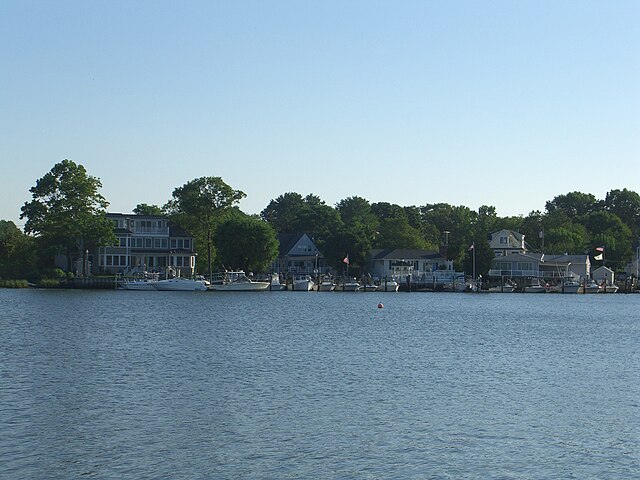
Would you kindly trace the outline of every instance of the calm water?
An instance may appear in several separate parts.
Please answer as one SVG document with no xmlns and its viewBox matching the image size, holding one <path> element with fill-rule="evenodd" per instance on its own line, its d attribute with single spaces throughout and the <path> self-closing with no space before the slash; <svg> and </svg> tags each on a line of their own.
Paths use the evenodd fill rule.
<svg viewBox="0 0 640 480">
<path fill-rule="evenodd" d="M 66 479 L 92 477 L 103 479 L 212 478 L 228 479 L 337 478 L 625 479 L 640 478 L 640 295 L 574 295 L 274 292 L 252 293 L 0 290 L 0 479 Z"/>
</svg>

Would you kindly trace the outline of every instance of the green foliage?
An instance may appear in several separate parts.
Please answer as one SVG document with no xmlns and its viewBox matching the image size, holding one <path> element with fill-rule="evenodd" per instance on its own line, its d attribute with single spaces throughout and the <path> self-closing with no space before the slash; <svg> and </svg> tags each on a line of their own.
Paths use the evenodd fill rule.
<svg viewBox="0 0 640 480">
<path fill-rule="evenodd" d="M 575 217 L 589 214 L 602 207 L 602 202 L 597 200 L 595 196 L 591 194 L 587 194 L 575 191 L 564 195 L 557 196 L 551 201 L 546 202 L 546 209 L 547 213 L 551 214 L 560 210 L 570 217 Z"/>
<path fill-rule="evenodd" d="M 235 190 L 224 182 L 221 177 L 201 177 L 191 181 L 173 191 L 172 199 L 163 207 L 173 221 L 195 236 L 198 253 L 206 247 L 207 271 L 212 272 L 213 246 L 212 236 L 218 225 L 233 215 L 234 207 L 242 198 L 246 197 L 245 193 L 239 190 Z"/>
<path fill-rule="evenodd" d="M 43 278 L 38 282 L 38 286 L 42 288 L 58 288 L 61 286 L 61 282 L 59 279 L 55 278 Z"/>
<path fill-rule="evenodd" d="M 604 204 L 607 211 L 618 216 L 625 225 L 630 229 L 635 240 L 640 234 L 640 195 L 635 192 L 625 189 L 621 190 L 612 190 L 606 194 Z"/>
<path fill-rule="evenodd" d="M 275 231 L 270 224 L 254 217 L 243 215 L 237 215 L 224 221 L 219 225 L 214 234 L 214 239 L 217 249 L 219 262 L 223 265 L 234 269 L 239 268 L 249 272 L 267 272 L 271 264 L 278 256 L 278 244 Z"/>
<path fill-rule="evenodd" d="M 106 209 L 108 203 L 98 190 L 102 186 L 100 180 L 87 174 L 84 167 L 69 160 L 63 160 L 37 181 L 35 186 L 30 189 L 32 200 L 23 205 L 20 218 L 26 218 L 25 232 L 34 234 L 42 240 L 42 246 L 68 255 L 66 260 L 70 261 L 70 254 L 73 250 L 80 255 L 86 248 L 110 244 L 115 240 L 113 233 L 113 225 L 106 217 Z M 69 264 L 66 270 L 70 270 Z"/>
<path fill-rule="evenodd" d="M 0 288 L 28 288 L 29 284 L 27 280 L 6 280 L 0 279 Z"/>
<path fill-rule="evenodd" d="M 411 226 L 405 216 L 393 218 L 386 218 L 380 221 L 378 236 L 376 236 L 374 246 L 378 248 L 418 249 L 425 249 L 429 246 L 418 230 Z"/>
<path fill-rule="evenodd" d="M 23 233 L 13 222 L 9 221 L 0 220 L 0 277 L 12 279 L 19 278 L 35 279 L 37 276 L 37 260 L 36 243 L 33 238 Z"/>
<path fill-rule="evenodd" d="M 472 275 L 474 271 L 474 250 L 475 252 L 475 271 L 476 277 L 480 275 L 485 276 L 490 269 L 494 255 L 493 251 L 490 247 L 489 243 L 485 238 L 479 237 L 472 240 L 471 244 L 473 248 L 470 247 L 465 251 L 463 264 L 465 274 Z"/>
<path fill-rule="evenodd" d="M 139 215 L 146 215 L 159 216 L 165 214 L 162 208 L 156 205 L 151 205 L 144 203 L 140 203 L 133 209 L 133 213 Z"/>
</svg>

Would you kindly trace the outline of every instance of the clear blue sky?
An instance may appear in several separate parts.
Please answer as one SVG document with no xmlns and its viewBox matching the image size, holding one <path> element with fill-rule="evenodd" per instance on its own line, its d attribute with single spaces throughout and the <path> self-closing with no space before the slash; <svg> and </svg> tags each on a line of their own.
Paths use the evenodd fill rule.
<svg viewBox="0 0 640 480">
<path fill-rule="evenodd" d="M 351 195 L 408 206 L 444 202 L 476 209 L 483 204 L 496 206 L 499 216 L 529 214 L 557 195 L 576 190 L 602 197 L 614 187 L 640 191 L 640 4 L 637 0 L 357 1 L 57 1 L 1 0 L 0 7 L 0 157 L 1 165 L 0 218 L 18 222 L 21 204 L 30 199 L 29 188 L 56 163 L 67 158 L 84 165 L 90 174 L 100 178 L 112 212 L 130 212 L 138 203 L 165 204 L 174 188 L 200 176 L 219 176 L 248 195 L 239 207 L 247 213 L 259 213 L 271 200 L 286 192 L 314 193 L 331 205 Z"/>
</svg>

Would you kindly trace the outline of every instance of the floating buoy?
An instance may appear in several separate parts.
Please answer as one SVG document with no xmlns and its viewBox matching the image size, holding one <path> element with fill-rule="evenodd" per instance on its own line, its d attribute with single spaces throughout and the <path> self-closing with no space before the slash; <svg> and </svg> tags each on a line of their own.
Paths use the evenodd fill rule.
<svg viewBox="0 0 640 480">
<path fill-rule="evenodd" d="M 378 308 L 380 309 L 384 308 L 384 305 L 382 303 L 378 303 Z"/>
</svg>

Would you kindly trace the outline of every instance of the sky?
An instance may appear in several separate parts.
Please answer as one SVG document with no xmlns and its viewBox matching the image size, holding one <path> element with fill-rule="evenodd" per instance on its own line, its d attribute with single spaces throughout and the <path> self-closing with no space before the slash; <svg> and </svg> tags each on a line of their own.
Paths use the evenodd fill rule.
<svg viewBox="0 0 640 480">
<path fill-rule="evenodd" d="M 176 188 L 198 177 L 214 176 L 246 194 L 239 207 L 246 213 L 259 213 L 274 199 L 287 192 L 316 195 L 330 205 L 355 195 L 374 201 L 416 206 L 442 202 L 476 209 L 482 205 L 494 205 L 499 216 L 526 215 L 559 195 L 578 190 L 602 198 L 612 189 L 640 189 L 640 1 L 594 0 L 288 1 L 0 0 L 0 218 L 20 225 L 20 207 L 32 198 L 29 189 L 58 162 L 69 159 L 84 166 L 89 174 L 100 179 L 111 212 L 130 213 L 138 203 L 164 205 Z"/>
</svg>

